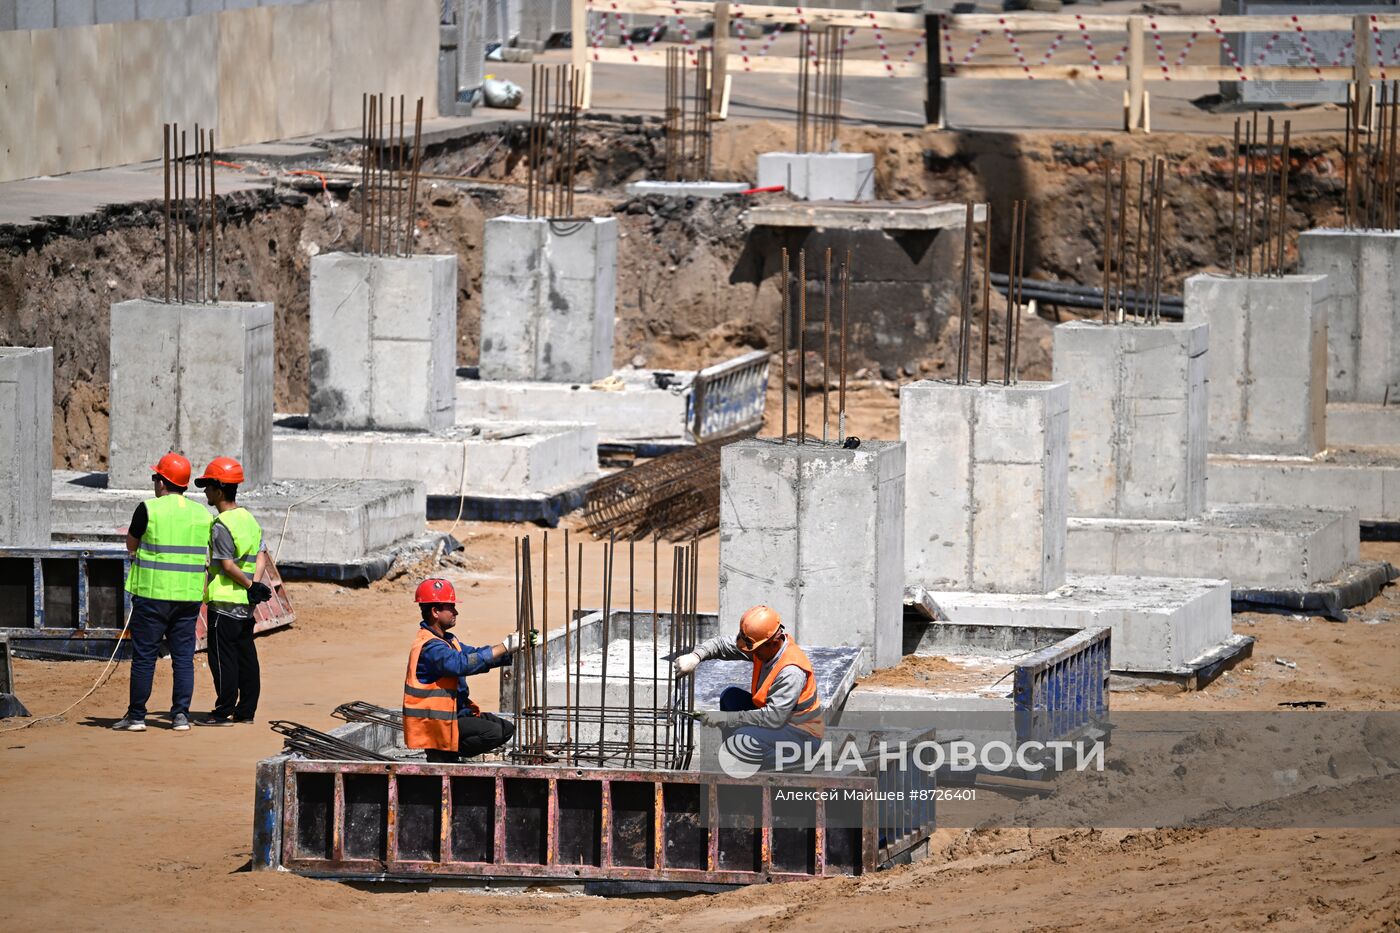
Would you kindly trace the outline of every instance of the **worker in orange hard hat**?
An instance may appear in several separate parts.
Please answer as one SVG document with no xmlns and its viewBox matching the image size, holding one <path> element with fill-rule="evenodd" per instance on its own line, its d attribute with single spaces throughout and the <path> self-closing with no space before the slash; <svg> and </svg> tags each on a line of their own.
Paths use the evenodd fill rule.
<svg viewBox="0 0 1400 933">
<path fill-rule="evenodd" d="M 457 614 L 455 589 L 450 581 L 431 577 L 419 583 L 414 595 L 422 616 L 417 637 L 410 652 L 405 677 L 402 711 L 406 746 L 425 750 L 429 762 L 453 762 L 503 746 L 514 735 L 514 723 L 494 714 L 481 712 L 471 699 L 466 677 L 511 663 L 522 642 L 514 632 L 499 644 L 478 648 L 462 644 L 450 631 L 456 624 Z M 539 645 L 540 634 L 531 629 L 529 644 Z"/>
<path fill-rule="evenodd" d="M 254 607 L 273 598 L 272 589 L 254 579 L 265 570 L 267 558 L 261 528 L 250 512 L 237 504 L 238 486 L 246 479 L 241 464 L 230 456 L 215 457 L 195 482 L 217 513 L 210 531 L 206 596 L 207 610 L 207 656 L 217 695 L 211 713 L 195 722 L 200 725 L 217 726 L 253 722 L 260 694 L 260 669 L 254 639 Z"/>
<path fill-rule="evenodd" d="M 725 747 L 734 757 L 764 767 L 772 767 L 776 743 L 789 742 L 807 745 L 817 744 L 824 734 L 824 713 L 812 664 L 798 644 L 785 632 L 779 613 L 764 604 L 749 608 L 741 618 L 739 634 L 734 640 L 722 635 L 710 639 L 673 661 L 677 676 L 691 675 L 703 660 L 750 660 L 753 666 L 749 691 L 736 686 L 727 687 L 720 696 L 720 710 L 698 712 L 701 723 L 723 730 Z"/>
<path fill-rule="evenodd" d="M 111 727 L 119 731 L 145 732 L 147 705 L 161 641 L 169 644 L 173 676 L 171 726 L 176 732 L 189 730 L 189 709 L 194 687 L 193 661 L 197 620 L 204 593 L 204 580 L 211 516 L 204 506 L 184 496 L 190 481 L 191 465 L 185 457 L 173 451 L 164 455 L 152 469 L 153 497 L 138 504 L 127 528 L 126 547 L 132 557 L 125 589 L 132 595 L 129 622 L 132 657 L 128 707 L 125 715 Z"/>
</svg>

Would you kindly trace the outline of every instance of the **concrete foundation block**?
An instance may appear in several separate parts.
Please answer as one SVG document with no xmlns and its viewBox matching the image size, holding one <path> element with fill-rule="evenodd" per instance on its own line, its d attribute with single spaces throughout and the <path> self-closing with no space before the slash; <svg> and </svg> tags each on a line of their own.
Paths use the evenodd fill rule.
<svg viewBox="0 0 1400 933">
<path fill-rule="evenodd" d="M 654 195 L 675 198 L 714 199 L 736 195 L 752 187 L 746 182 L 682 181 L 644 180 L 628 184 L 626 188 L 627 193 L 634 196 L 645 196 Z"/>
<path fill-rule="evenodd" d="M 1333 450 L 1314 458 L 1211 456 L 1208 461 L 1210 503 L 1249 503 L 1341 511 L 1354 510 L 1362 522 L 1400 522 L 1400 452 L 1383 449 L 1358 449 L 1354 450 Z"/>
<path fill-rule="evenodd" d="M 1356 512 L 1237 505 L 1215 507 L 1188 521 L 1176 521 L 1073 517 L 1068 522 L 1068 566 L 1070 573 L 1165 577 L 1224 577 L 1235 589 L 1254 588 L 1294 589 L 1332 580 L 1359 559 L 1359 524 Z"/>
<path fill-rule="evenodd" d="M 874 199 L 874 156 L 869 153 L 797 153 L 777 152 L 760 154 L 758 161 L 758 187 L 783 185 L 792 197 L 803 200 L 867 201 Z"/>
<path fill-rule="evenodd" d="M 279 427 L 274 431 L 274 448 L 277 477 L 284 479 L 312 480 L 363 479 L 391 480 L 409 476 L 425 485 L 428 496 L 526 497 L 577 488 L 597 478 L 597 430 L 593 425 L 494 423 L 477 427 L 459 427 L 440 434 L 396 432 L 332 432 Z"/>
<path fill-rule="evenodd" d="M 564 221 L 508 216 L 487 220 L 485 238 L 485 270 L 483 276 L 480 372 L 481 379 L 589 383 L 612 373 L 617 261 L 617 221 L 611 217 Z"/>
<path fill-rule="evenodd" d="M 1299 237 L 1300 271 L 1309 274 L 1328 275 L 1333 300 L 1328 321 L 1327 398 L 1333 402 L 1387 403 L 1400 399 L 1400 325 L 1394 312 L 1400 289 L 1400 235 L 1399 231 L 1321 229 L 1302 232 Z"/>
<path fill-rule="evenodd" d="M 310 296 L 310 419 L 314 427 L 335 430 L 445 430 L 454 423 L 457 257 L 418 255 L 398 257 L 334 253 L 312 257 Z"/>
<path fill-rule="evenodd" d="M 1044 593 L 1065 582 L 1066 481 L 1070 388 L 1063 383 L 1026 383 L 1010 386 L 957 385 L 950 382 L 921 381 L 900 388 L 900 432 L 908 450 L 907 512 L 905 520 L 905 580 L 931 589 L 988 592 Z"/>
<path fill-rule="evenodd" d="M 1062 324 L 1054 329 L 1054 380 L 1067 383 L 1071 390 L 1068 465 L 1070 515 L 1092 517 L 1184 520 L 1200 515 L 1206 503 L 1205 474 L 1207 421 L 1206 366 L 1209 327 L 1205 324 L 1107 325 L 1084 321 Z"/>
<path fill-rule="evenodd" d="M 688 390 L 695 373 L 675 372 L 679 384 L 659 389 L 650 371 L 618 371 L 623 383 L 622 391 L 594 391 L 584 384 L 459 379 L 456 392 L 457 424 L 468 425 L 491 419 L 513 422 L 549 422 L 586 420 L 595 427 L 598 440 L 605 443 L 631 443 L 649 441 L 680 443 L 687 437 Z"/>
<path fill-rule="evenodd" d="M 727 444 L 722 453 L 719 591 L 720 625 L 732 626 L 749 606 L 762 603 L 774 607 L 801 644 L 865 647 L 867 662 L 877 669 L 897 664 L 902 652 L 905 445 L 897 442 L 865 442 L 855 451 L 825 445 L 753 439 Z"/>
<path fill-rule="evenodd" d="M 1111 667 L 1115 671 L 1184 675 L 1195 669 L 1197 660 L 1226 646 L 1232 641 L 1230 586 L 1225 580 L 1071 575 L 1057 592 L 1041 595 L 994 593 L 936 592 L 929 593 L 944 617 L 953 622 L 991 625 L 1036 626 L 1079 629 L 1106 626 L 1112 627 Z"/>
<path fill-rule="evenodd" d="M 50 543 L 50 498 L 53 410 L 53 348 L 0 347 L 0 546 L 19 547 L 48 547 Z"/>
<path fill-rule="evenodd" d="M 249 489 L 272 478 L 273 306 L 269 303 L 170 304 L 138 298 L 111 307 L 109 481 L 114 488 L 150 490 L 151 465 L 168 450 L 184 454 L 197 470 L 220 454 L 236 458 L 243 465 Z"/>
<path fill-rule="evenodd" d="M 1326 434 L 1329 446 L 1340 448 L 1365 447 L 1400 447 L 1400 403 L 1388 405 L 1350 402 L 1329 402 L 1326 407 Z"/>
<path fill-rule="evenodd" d="M 1189 277 L 1185 284 L 1185 321 L 1210 324 L 1209 376 L 1210 410 L 1210 452 L 1226 454 L 1312 455 L 1326 446 L 1325 423 L 1328 322 L 1332 299 L 1327 275 L 1294 275 L 1275 278 L 1238 278 L 1209 274 Z"/>
</svg>

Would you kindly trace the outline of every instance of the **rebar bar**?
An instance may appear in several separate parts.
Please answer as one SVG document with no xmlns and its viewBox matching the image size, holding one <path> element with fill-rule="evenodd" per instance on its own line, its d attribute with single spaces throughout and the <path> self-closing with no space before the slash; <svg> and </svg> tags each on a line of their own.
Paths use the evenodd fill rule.
<svg viewBox="0 0 1400 933">
<path fill-rule="evenodd" d="M 789 436 L 788 379 L 788 365 L 790 330 L 791 274 L 788 249 L 784 247 L 781 252 L 781 290 L 780 313 L 782 418 L 781 439 L 785 444 Z"/>
<path fill-rule="evenodd" d="M 844 66 L 844 44 L 841 36 L 845 27 L 829 26 L 817 31 L 814 39 L 811 27 L 804 24 L 801 28 L 798 69 L 795 150 L 799 153 L 818 151 L 838 151 L 842 101 L 841 94 Z"/>
<path fill-rule="evenodd" d="M 362 255 L 393 256 L 413 255 L 417 225 L 417 196 L 422 160 L 423 97 L 417 98 L 412 135 L 408 133 L 406 95 L 389 95 L 386 109 L 385 94 L 364 92 L 362 96 L 362 122 L 359 206 L 360 212 L 360 251 Z"/>
<path fill-rule="evenodd" d="M 582 74 L 570 65 L 548 66 L 536 64 L 532 68 L 530 123 L 527 128 L 527 216 L 554 219 L 572 219 L 574 208 L 574 176 L 577 147 L 578 112 L 582 104 Z"/>
<path fill-rule="evenodd" d="M 823 292 L 823 352 L 822 375 L 822 441 L 826 444 L 829 440 L 830 334 L 832 273 L 832 250 L 829 246 L 825 251 L 824 285 Z"/>
</svg>

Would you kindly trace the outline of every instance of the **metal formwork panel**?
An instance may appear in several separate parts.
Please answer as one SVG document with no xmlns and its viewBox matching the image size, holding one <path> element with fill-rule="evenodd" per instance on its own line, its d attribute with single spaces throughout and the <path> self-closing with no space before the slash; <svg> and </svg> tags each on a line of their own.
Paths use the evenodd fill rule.
<svg viewBox="0 0 1400 933">
<path fill-rule="evenodd" d="M 1018 741 L 1064 740 L 1106 721 L 1109 710 L 1109 681 L 1111 642 L 1111 629 L 1105 627 L 1084 630 L 1052 645 L 1019 662 L 1015 667 L 1012 693 Z"/>
<path fill-rule="evenodd" d="M 771 354 L 766 351 L 754 351 L 731 360 L 705 368 L 697 373 L 693 381 L 687 405 L 687 426 L 693 439 L 699 443 L 754 434 L 762 427 L 768 386 Z"/>
</svg>

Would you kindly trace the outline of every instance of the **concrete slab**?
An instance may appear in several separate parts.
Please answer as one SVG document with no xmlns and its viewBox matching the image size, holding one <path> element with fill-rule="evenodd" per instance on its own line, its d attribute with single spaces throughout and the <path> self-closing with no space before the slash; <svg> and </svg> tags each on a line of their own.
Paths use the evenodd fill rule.
<svg viewBox="0 0 1400 933">
<path fill-rule="evenodd" d="M 1248 503 L 1268 505 L 1278 504 L 1336 511 L 1354 510 L 1362 523 L 1400 523 L 1400 450 L 1381 448 L 1331 448 L 1315 457 L 1283 457 L 1211 455 L 1208 460 L 1209 498 L 1211 503 Z"/>
<path fill-rule="evenodd" d="M 752 188 L 748 182 L 682 181 L 644 180 L 627 184 L 625 191 L 632 196 L 658 196 L 679 198 L 715 199 L 739 194 Z"/>
<path fill-rule="evenodd" d="M 1241 644 L 1232 631 L 1229 582 L 1217 579 L 1181 579 L 1087 575 L 1069 575 L 1063 587 L 1046 594 L 987 593 L 926 591 L 942 618 L 962 623 L 1078 629 L 1107 626 L 1112 630 L 1112 671 L 1153 674 L 1184 678 L 1193 675 L 1201 665 L 1211 663 L 1218 654 Z M 908 600 L 922 600 L 925 594 L 919 587 L 905 593 Z"/>
<path fill-rule="evenodd" d="M 1334 297 L 1328 321 L 1327 393 L 1329 401 L 1381 404 L 1400 397 L 1400 330 L 1395 316 L 1396 297 L 1400 292 L 1400 231 L 1320 229 L 1301 232 L 1298 243 L 1301 273 L 1328 275 Z"/>
<path fill-rule="evenodd" d="M 1363 447 L 1400 447 L 1400 404 L 1388 405 L 1352 402 L 1329 402 L 1326 407 L 1326 434 L 1329 445 L 1340 448 Z"/>
<path fill-rule="evenodd" d="M 803 200 L 852 202 L 873 200 L 875 192 L 874 155 L 869 153 L 801 153 L 778 152 L 759 154 L 757 170 L 759 187 L 782 185 L 790 196 Z"/>
<path fill-rule="evenodd" d="M 1296 589 L 1331 580 L 1359 558 L 1359 526 L 1356 512 L 1232 505 L 1211 508 L 1195 518 L 1184 521 L 1071 517 L 1068 521 L 1067 566 L 1070 573 L 1166 577 L 1221 577 L 1229 579 L 1232 589 L 1257 588 Z"/>
<path fill-rule="evenodd" d="M 721 459 L 719 594 L 720 618 L 734 620 L 755 603 L 773 606 L 800 643 L 867 648 L 866 661 L 878 669 L 896 664 L 901 654 L 905 485 L 905 444 L 894 442 L 865 442 L 855 451 L 816 443 L 801 444 L 753 438 L 725 445 Z"/>
<path fill-rule="evenodd" d="M 778 202 L 756 205 L 745 212 L 744 217 L 753 226 L 816 228 L 851 230 L 918 231 L 960 229 L 966 225 L 966 205 L 945 202 L 923 201 L 869 201 L 862 204 Z M 974 209 L 975 223 L 985 220 L 985 205 L 979 204 Z M 859 273 L 869 278 L 868 270 L 861 266 Z"/>
<path fill-rule="evenodd" d="M 260 162 L 279 165 L 283 164 L 296 165 L 308 162 L 324 160 L 329 152 L 326 148 L 316 146 L 281 143 L 260 143 L 217 150 L 217 159 L 241 163 L 248 162 Z"/>
<path fill-rule="evenodd" d="M 617 391 L 593 390 L 588 383 L 571 383 L 459 379 L 456 385 L 456 419 L 458 426 L 489 420 L 520 422 L 587 422 L 595 427 L 599 443 L 628 443 L 645 442 L 688 443 L 687 417 L 694 372 L 667 373 L 669 386 L 659 389 L 655 373 L 648 370 L 619 370 L 614 374 L 621 383 Z"/>
<path fill-rule="evenodd" d="M 422 482 L 366 480 L 318 481 L 293 480 L 271 482 L 239 494 L 239 502 L 259 519 L 267 546 L 284 572 L 287 564 L 316 565 L 354 564 L 425 533 L 425 492 Z M 132 490 L 106 488 L 106 475 L 53 471 L 52 506 L 54 537 L 84 540 L 113 540 L 122 537 L 135 506 L 150 494 Z"/>
<path fill-rule="evenodd" d="M 50 541 L 50 498 L 48 491 L 52 463 L 53 387 L 53 348 L 0 347 L 0 545 L 12 547 L 46 547 Z"/>
<path fill-rule="evenodd" d="M 1065 383 L 1022 383 L 1014 386 L 968 385 L 926 380 L 904 385 L 900 392 L 900 434 L 908 449 L 907 513 L 904 528 L 905 582 L 935 589 L 1044 594 L 1064 583 L 1067 457 L 1070 389 Z"/>
<path fill-rule="evenodd" d="M 558 423 L 499 423 L 455 427 L 444 433 L 319 431 L 292 426 L 305 421 L 294 418 L 281 418 L 273 433 L 276 477 L 302 480 L 370 479 L 389 480 L 410 476 L 424 485 L 428 496 L 514 497 L 552 494 L 586 485 L 598 476 L 597 430 L 593 425 Z"/>
<path fill-rule="evenodd" d="M 197 470 L 218 455 L 232 456 L 242 464 L 249 489 L 272 478 L 273 305 L 265 302 L 223 302 L 216 304 L 181 304 L 137 298 L 111 307 L 109 476 L 113 487 L 149 492 L 151 465 L 168 450 L 185 454 Z"/>
</svg>

